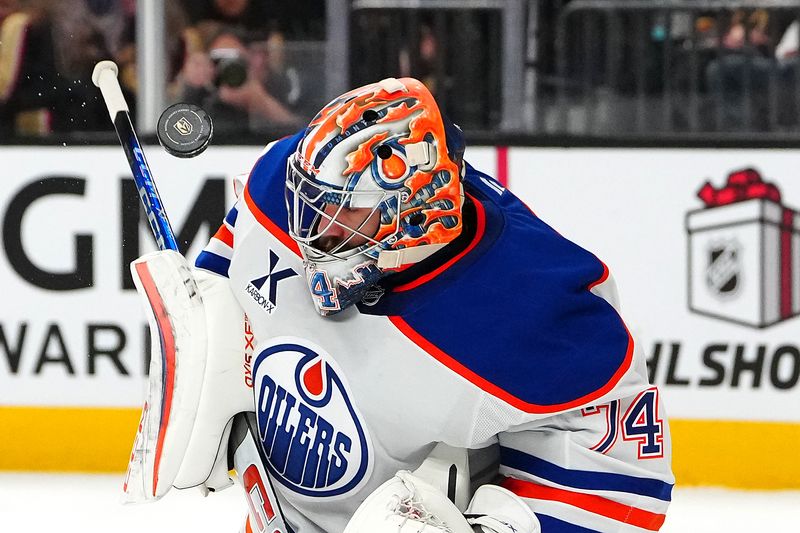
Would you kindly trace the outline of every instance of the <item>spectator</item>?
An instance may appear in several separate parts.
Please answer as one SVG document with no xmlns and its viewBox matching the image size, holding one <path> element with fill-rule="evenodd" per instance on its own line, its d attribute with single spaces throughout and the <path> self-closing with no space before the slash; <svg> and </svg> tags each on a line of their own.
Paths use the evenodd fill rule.
<svg viewBox="0 0 800 533">
<path fill-rule="evenodd" d="M 763 129 L 768 127 L 768 97 L 770 78 L 775 69 L 775 61 L 768 55 L 770 41 L 767 30 L 770 15 L 764 10 L 756 10 L 748 17 L 743 10 L 737 10 L 732 16 L 728 28 L 723 32 L 720 42 L 720 56 L 709 63 L 706 72 L 707 82 L 717 109 L 717 129 L 721 131 L 733 131 L 752 128 Z M 746 113 L 746 98 L 750 100 L 750 115 Z"/>
<path fill-rule="evenodd" d="M 266 90 L 259 77 L 258 63 L 251 60 L 251 54 L 242 40 L 233 31 L 223 30 L 211 41 L 207 52 L 195 52 L 188 57 L 181 76 L 183 87 L 181 100 L 201 106 L 208 110 L 214 121 L 216 130 L 220 133 L 236 133 L 294 127 L 299 123 L 299 119 L 284 105 Z"/>
<path fill-rule="evenodd" d="M 193 25 L 205 21 L 214 21 L 236 29 L 241 32 L 258 35 L 262 39 L 271 32 L 279 31 L 290 40 L 322 40 L 325 36 L 325 0 L 304 0 L 300 2 L 290 2 L 278 0 L 183 0 L 183 4 Z"/>
<path fill-rule="evenodd" d="M 135 4 L 130 0 L 62 0 L 51 7 L 55 23 L 55 41 L 71 45 L 59 47 L 58 64 L 62 73 L 70 78 L 75 79 L 84 75 L 89 64 L 93 67 L 96 58 L 113 59 L 117 61 L 123 74 L 122 78 L 123 84 L 131 88 L 127 70 L 133 69 L 135 55 L 132 51 L 135 47 Z"/>
<path fill-rule="evenodd" d="M 56 22 L 53 27 L 55 40 L 70 45 L 60 47 L 56 59 L 56 68 L 58 72 L 59 109 L 63 111 L 54 122 L 54 131 L 88 131 L 107 130 L 108 126 L 104 117 L 104 105 L 91 81 L 91 71 L 98 60 L 113 59 L 120 68 L 119 79 L 134 116 L 138 83 L 135 35 L 135 2 L 131 0 L 63 0 L 57 3 L 49 3 L 52 19 Z M 179 3 L 167 1 L 164 6 L 166 27 L 165 46 L 170 94 L 175 97 L 175 79 L 189 54 L 202 49 L 199 36 L 194 28 L 189 27 L 189 20 Z"/>
<path fill-rule="evenodd" d="M 439 94 L 437 63 L 439 59 L 439 44 L 430 23 L 422 23 L 419 27 L 419 41 L 413 62 L 411 57 L 412 52 L 407 46 L 401 49 L 399 59 L 399 74 L 405 77 L 414 77 L 422 81 L 435 97 Z M 415 68 L 411 69 L 413 63 Z"/>
<path fill-rule="evenodd" d="M 274 19 L 267 8 L 267 3 L 260 0 L 184 0 L 183 5 L 193 25 L 206 21 L 213 21 L 240 32 L 261 32 L 268 31 L 271 24 L 270 21 Z"/>
<path fill-rule="evenodd" d="M 800 23 L 796 20 L 792 20 L 783 33 L 775 49 L 774 54 L 779 74 L 778 97 L 779 106 L 778 118 L 781 125 L 788 126 L 797 125 L 800 120 L 797 103 L 798 87 L 798 71 L 800 71 L 800 57 L 798 53 L 800 46 Z"/>
<path fill-rule="evenodd" d="M 251 51 L 251 60 L 254 76 L 262 82 L 268 92 L 285 106 L 295 112 L 299 110 L 304 102 L 304 89 L 298 69 L 294 65 L 287 62 L 286 55 L 286 44 L 283 34 L 279 32 L 273 32 L 266 41 L 252 43 L 250 47 Z"/>
<path fill-rule="evenodd" d="M 789 25 L 776 46 L 775 53 L 777 60 L 783 64 L 791 63 L 798 55 L 800 43 L 800 24 L 795 20 Z"/>
<path fill-rule="evenodd" d="M 57 95 L 53 44 L 49 20 L 43 10 L 28 6 L 25 10 L 19 0 L 0 0 L 0 139 L 15 135 L 46 135 L 52 131 L 53 117 Z"/>
<path fill-rule="evenodd" d="M 48 4 L 54 24 L 53 32 L 56 42 L 69 44 L 59 47 L 56 62 L 59 73 L 60 107 L 63 111 L 55 125 L 56 131 L 93 131 L 106 130 L 108 126 L 104 116 L 104 105 L 91 81 L 91 74 L 96 61 L 112 59 L 119 65 L 121 86 L 130 105 L 135 107 L 136 74 L 135 33 L 134 29 L 135 15 L 135 3 L 131 0 L 62 0 Z"/>
<path fill-rule="evenodd" d="M 283 33 L 288 40 L 325 40 L 326 4 L 324 0 L 304 0 L 300 2 L 291 2 L 281 1 L 273 2 L 269 9 L 275 13 L 276 21 L 276 29 Z"/>
</svg>

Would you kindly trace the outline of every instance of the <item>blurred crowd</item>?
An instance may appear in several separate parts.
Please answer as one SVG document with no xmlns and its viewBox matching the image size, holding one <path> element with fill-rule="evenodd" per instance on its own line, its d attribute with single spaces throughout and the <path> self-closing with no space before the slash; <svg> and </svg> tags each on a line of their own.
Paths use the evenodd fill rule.
<svg viewBox="0 0 800 533">
<path fill-rule="evenodd" d="M 308 118 L 302 116 L 312 105 L 313 82 L 301 66 L 286 58 L 291 41 L 319 41 L 323 39 L 325 23 L 324 0 L 289 2 L 278 0 L 182 0 L 165 2 L 165 53 L 167 57 L 168 100 L 199 104 L 213 114 L 216 132 L 235 134 L 294 128 Z M 0 0 L 0 137 L 45 136 L 52 133 L 83 131 L 106 131 L 109 127 L 104 105 L 97 90 L 91 83 L 91 73 L 95 63 L 103 59 L 113 59 L 120 68 L 120 82 L 129 103 L 133 107 L 138 87 L 136 60 L 136 0 Z"/>
<path fill-rule="evenodd" d="M 536 64 L 538 72 L 550 84 L 542 89 L 542 94 L 552 94 L 560 90 L 569 94 L 571 102 L 581 101 L 589 106 L 592 99 L 610 98 L 622 112 L 613 113 L 608 129 L 629 127 L 637 108 L 647 116 L 637 123 L 655 131 L 688 131 L 692 122 L 699 131 L 716 132 L 756 131 L 785 131 L 800 128 L 800 60 L 798 56 L 800 18 L 796 9 L 739 8 L 706 10 L 689 10 L 626 10 L 622 8 L 574 12 L 564 25 L 564 56 L 559 60 L 558 37 L 553 30 L 543 30 Z M 555 21 L 558 13 L 551 9 L 550 20 Z M 699 102 L 696 108 L 689 102 Z"/>
<path fill-rule="evenodd" d="M 712 16 L 700 18 L 697 23 L 706 36 L 708 45 L 719 47 L 720 53 L 707 61 L 704 72 L 707 91 L 712 95 L 719 113 L 715 130 L 734 131 L 742 128 L 765 130 L 769 128 L 769 113 L 772 112 L 781 126 L 795 126 L 798 122 L 797 96 L 800 92 L 797 73 L 800 66 L 798 55 L 800 40 L 800 25 L 794 12 L 772 12 L 762 9 L 749 10 L 736 10 L 731 13 L 726 25 L 719 32 Z M 749 98 L 753 119 L 743 116 L 744 98 Z M 771 100 L 775 101 L 777 109 L 770 111 Z"/>
<path fill-rule="evenodd" d="M 561 18 L 570 0 L 542 0 L 528 4 L 537 8 L 537 31 L 526 31 L 524 73 L 527 94 L 535 94 L 537 117 L 546 117 L 533 127 L 558 132 L 553 116 L 563 116 L 563 101 L 574 109 L 597 107 L 597 101 L 611 102 L 605 115 L 595 109 L 592 127 L 599 133 L 640 126 L 650 131 L 792 131 L 800 129 L 800 18 L 796 9 L 647 10 L 593 9 Z M 183 101 L 199 105 L 211 112 L 217 134 L 284 133 L 303 125 L 325 102 L 326 23 L 325 0 L 172 0 L 163 2 L 165 12 L 168 103 Z M 136 51 L 136 0 L 0 0 L 0 138 L 46 136 L 50 133 L 108 131 L 109 126 L 101 97 L 89 78 L 97 60 L 112 58 L 120 67 L 120 79 L 130 105 L 134 107 L 138 90 Z M 349 16 L 349 85 L 356 86 L 390 76 L 413 76 L 429 87 L 445 113 L 468 130 L 496 130 L 503 114 L 503 16 L 499 9 L 426 9 L 423 2 L 419 9 L 355 7 Z"/>
<path fill-rule="evenodd" d="M 443 112 L 467 130 L 490 130 L 496 128 L 500 118 L 502 106 L 502 15 L 499 10 L 479 9 L 406 9 L 374 8 L 354 11 L 350 21 L 350 73 L 351 85 L 356 86 L 391 76 L 400 77 L 409 76 L 419 79 L 429 88 Z"/>
<path fill-rule="evenodd" d="M 760 9 L 735 9 L 725 12 L 675 13 L 669 19 L 662 17 L 654 21 L 650 34 L 653 57 L 651 65 L 655 90 L 663 91 L 668 82 L 674 90 L 688 92 L 690 77 L 695 77 L 699 93 L 707 97 L 707 113 L 700 117 L 706 130 L 715 131 L 767 130 L 773 127 L 795 127 L 798 123 L 797 97 L 800 93 L 797 74 L 799 66 L 798 51 L 800 28 L 796 12 Z M 668 40 L 672 54 L 665 55 L 663 47 Z"/>
</svg>

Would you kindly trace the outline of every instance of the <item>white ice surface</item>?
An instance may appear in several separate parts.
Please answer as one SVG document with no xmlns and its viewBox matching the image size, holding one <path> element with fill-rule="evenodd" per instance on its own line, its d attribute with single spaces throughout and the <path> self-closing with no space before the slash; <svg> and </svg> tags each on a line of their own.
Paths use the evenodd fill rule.
<svg viewBox="0 0 800 533">
<path fill-rule="evenodd" d="M 56 475 L 0 473 L 0 533 L 13 533 L 237 533 L 240 529 L 247 510 L 242 490 L 236 486 L 205 498 L 195 489 L 180 491 L 174 490 L 158 502 L 135 506 L 118 504 L 122 475 Z M 800 492 L 776 492 L 732 491 L 719 489 L 677 488 L 673 494 L 673 501 L 662 533 L 800 533 Z"/>
</svg>

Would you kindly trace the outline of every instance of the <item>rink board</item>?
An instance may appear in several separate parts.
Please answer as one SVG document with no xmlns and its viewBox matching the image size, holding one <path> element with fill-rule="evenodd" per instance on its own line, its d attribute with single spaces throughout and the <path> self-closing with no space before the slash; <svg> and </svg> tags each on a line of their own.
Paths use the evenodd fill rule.
<svg viewBox="0 0 800 533">
<path fill-rule="evenodd" d="M 81 472 L 123 472 L 126 467 L 140 413 L 138 409 L 109 408 L 101 409 L 0 407 L 0 419 L 5 437 L 0 448 L 0 470 L 20 471 Z M 755 489 L 800 489 L 800 463 L 796 459 L 796 443 L 800 441 L 800 424 L 786 423 L 672 419 L 670 423 L 674 446 L 673 467 L 678 485 L 708 485 Z"/>
<path fill-rule="evenodd" d="M 562 234 L 598 254 L 617 280 L 626 323 L 649 361 L 652 380 L 661 387 L 671 424 L 675 451 L 674 465 L 678 483 L 760 488 L 800 488 L 800 464 L 789 446 L 800 438 L 800 349 L 800 319 L 792 310 L 800 304 L 800 266 L 792 259 L 800 247 L 800 237 L 791 230 L 731 209 L 711 211 L 696 195 L 707 179 L 716 189 L 724 186 L 729 172 L 752 166 L 781 191 L 781 217 L 800 207 L 800 181 L 794 177 L 800 151 L 774 150 L 541 149 L 469 148 L 467 158 L 478 168 L 498 177 Z M 131 184 L 124 156 L 117 147 L 0 148 L 5 174 L 0 183 L 0 211 L 4 228 L 0 273 L 5 302 L 0 313 L 0 470 L 121 471 L 125 467 L 143 396 L 147 364 L 146 320 L 127 277 L 127 258 L 153 249 L 145 225 L 131 224 Z M 206 214 L 222 212 L 233 200 L 231 177 L 246 170 L 260 151 L 257 147 L 217 147 L 190 161 L 175 160 L 153 146 L 147 153 L 173 225 L 191 243 L 186 255 L 193 257 L 216 227 Z M 692 227 L 700 219 L 717 222 Z M 728 258 L 723 269 L 715 260 Z"/>
</svg>

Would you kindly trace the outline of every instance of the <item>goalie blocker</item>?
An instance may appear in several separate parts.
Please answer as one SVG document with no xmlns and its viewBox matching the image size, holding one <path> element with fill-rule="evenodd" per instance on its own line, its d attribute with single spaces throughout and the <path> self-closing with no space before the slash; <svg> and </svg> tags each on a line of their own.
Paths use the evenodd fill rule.
<svg viewBox="0 0 800 533">
<path fill-rule="evenodd" d="M 480 485 L 463 515 L 459 507 L 438 488 L 434 486 L 438 479 L 420 477 L 427 473 L 423 467 L 414 472 L 401 471 L 376 489 L 358 508 L 343 533 L 417 533 L 423 531 L 434 533 L 541 533 L 541 527 L 538 519 L 528 505 L 512 492 L 495 485 Z"/>
</svg>

